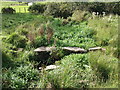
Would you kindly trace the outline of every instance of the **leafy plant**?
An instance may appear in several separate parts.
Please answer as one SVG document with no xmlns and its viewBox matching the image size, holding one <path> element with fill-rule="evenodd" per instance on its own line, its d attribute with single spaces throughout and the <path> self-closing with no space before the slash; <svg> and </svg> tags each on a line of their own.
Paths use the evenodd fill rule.
<svg viewBox="0 0 120 90">
<path fill-rule="evenodd" d="M 53 88 L 85 88 L 89 87 L 90 83 L 87 82 L 90 82 L 92 74 L 91 70 L 89 68 L 86 55 L 82 54 L 84 55 L 77 54 L 73 54 L 68 56 L 67 56 L 63 58 L 60 62 L 62 62 L 58 65 L 60 66 L 58 69 L 48 72 L 47 77 L 47 81 L 51 86 Z M 90 74 L 87 74 L 88 73 Z"/>
<path fill-rule="evenodd" d="M 34 45 L 35 47 L 46 46 L 48 45 L 47 40 L 44 35 L 43 37 L 39 36 L 37 37 L 36 38 L 34 42 Z"/>
<path fill-rule="evenodd" d="M 31 84 L 33 81 L 38 81 L 39 79 L 39 74 L 38 70 L 34 69 L 33 66 L 29 65 L 25 66 L 21 66 L 16 68 L 17 69 L 11 70 L 10 69 L 4 72 L 3 73 L 3 87 L 6 88 L 20 88 L 18 89 L 24 88 L 28 88 Z"/>
<path fill-rule="evenodd" d="M 26 45 L 27 39 L 23 36 L 22 36 L 17 33 L 13 33 L 6 38 L 6 42 L 12 44 L 17 47 L 20 48 L 24 48 Z"/>
</svg>

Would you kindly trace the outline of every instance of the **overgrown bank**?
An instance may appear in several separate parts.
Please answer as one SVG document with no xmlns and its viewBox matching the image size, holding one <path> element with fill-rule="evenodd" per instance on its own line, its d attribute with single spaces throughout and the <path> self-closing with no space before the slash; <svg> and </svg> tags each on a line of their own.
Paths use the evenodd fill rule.
<svg viewBox="0 0 120 90">
<path fill-rule="evenodd" d="M 78 10 L 73 16 L 66 19 L 57 18 L 53 18 L 51 15 L 47 17 L 42 15 L 26 14 L 3 14 L 3 24 L 2 26 L 3 30 L 3 34 L 0 38 L 2 39 L 3 43 L 2 47 L 3 59 L 3 87 L 8 88 L 78 88 L 99 87 L 108 87 L 112 88 L 117 87 L 118 81 L 117 60 L 118 62 L 117 56 L 118 52 L 117 43 L 117 16 L 114 15 L 109 19 L 110 16 L 106 16 L 102 17 L 98 16 L 92 17 L 93 16 L 88 17 L 84 17 L 84 12 Z M 36 57 L 38 54 L 34 52 L 34 49 L 41 46 L 55 46 L 59 49 L 54 50 L 50 53 L 51 57 L 47 61 L 51 63 L 54 61 L 52 57 L 61 58 L 53 64 L 60 66 L 59 68 L 51 71 L 39 70 L 37 68 L 38 64 L 46 60 Z M 67 47 L 69 46 L 74 47 L 78 47 L 82 48 L 87 49 L 91 47 L 100 46 L 106 48 L 106 52 L 93 52 L 85 54 L 71 54 L 67 56 L 65 52 L 61 50 L 61 47 Z M 47 66 L 42 64 L 40 65 L 44 68 Z M 78 20 L 79 13 L 83 13 L 79 18 Z"/>
</svg>

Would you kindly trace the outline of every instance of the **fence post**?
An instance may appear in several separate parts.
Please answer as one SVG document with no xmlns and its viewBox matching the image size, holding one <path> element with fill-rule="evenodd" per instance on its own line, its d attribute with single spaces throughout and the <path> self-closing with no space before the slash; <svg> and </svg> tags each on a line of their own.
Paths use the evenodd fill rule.
<svg viewBox="0 0 120 90">
<path fill-rule="evenodd" d="M 19 12 L 20 14 L 21 10 L 19 7 Z"/>
<path fill-rule="evenodd" d="M 24 11 L 26 14 L 26 8 L 24 6 Z"/>
</svg>

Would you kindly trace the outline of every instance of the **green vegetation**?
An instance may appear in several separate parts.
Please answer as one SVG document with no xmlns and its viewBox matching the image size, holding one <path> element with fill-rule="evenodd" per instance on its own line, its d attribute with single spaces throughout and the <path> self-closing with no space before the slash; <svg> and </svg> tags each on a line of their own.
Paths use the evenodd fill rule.
<svg viewBox="0 0 120 90">
<path fill-rule="evenodd" d="M 45 4 L 39 5 L 36 7 L 32 6 L 30 13 L 21 13 L 7 14 L 3 14 L 2 19 L 2 35 L 0 36 L 0 40 L 2 40 L 2 58 L 3 66 L 2 70 L 3 88 L 43 88 L 101 88 L 117 88 L 118 86 L 118 57 L 118 49 L 117 44 L 118 44 L 117 40 L 118 38 L 117 34 L 118 20 L 118 15 L 104 15 L 106 16 L 98 15 L 92 15 L 89 11 L 77 10 L 73 10 L 72 11 L 70 7 L 66 12 L 65 10 L 68 4 L 64 3 L 60 8 L 56 7 L 58 10 L 57 12 L 54 8 L 54 4 L 48 3 L 46 8 L 38 8 L 39 7 L 44 7 Z M 93 47 L 98 47 L 96 46 L 105 48 L 107 50 L 95 51 L 90 51 L 86 53 L 78 53 L 66 52 L 60 48 L 63 47 L 79 47 L 87 50 Z M 58 48 L 54 49 L 49 53 L 49 52 L 38 53 L 34 52 L 35 49 L 44 46 L 54 46 Z M 51 70 L 45 70 L 46 66 L 52 64 L 59 66 L 57 69 Z M 34 11 L 32 9 L 38 10 L 40 12 Z M 58 15 L 59 8 L 61 12 Z M 51 7 L 49 10 L 47 7 Z M 46 13 L 50 14 L 46 16 Z M 59 5 L 58 3 L 55 5 Z M 68 5 L 72 5 L 71 3 Z M 41 66 L 41 70 L 39 69 Z M 53 10 L 53 12 L 50 11 Z"/>
</svg>

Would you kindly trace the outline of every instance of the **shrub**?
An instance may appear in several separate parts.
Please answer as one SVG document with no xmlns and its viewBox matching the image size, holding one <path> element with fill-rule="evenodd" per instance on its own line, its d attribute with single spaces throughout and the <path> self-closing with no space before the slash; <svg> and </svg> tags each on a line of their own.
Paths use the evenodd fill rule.
<svg viewBox="0 0 120 90">
<path fill-rule="evenodd" d="M 106 12 L 105 5 L 104 3 L 94 2 L 95 3 L 90 3 L 88 6 L 89 9 L 87 9 L 91 12 L 99 12 L 99 14 L 102 14 L 102 12 Z"/>
<path fill-rule="evenodd" d="M 9 7 L 5 8 L 2 8 L 2 13 L 8 14 L 12 14 L 16 12 L 13 8 Z"/>
<path fill-rule="evenodd" d="M 34 69 L 32 65 L 26 65 L 28 66 L 23 66 L 17 67 L 17 68 L 13 70 L 9 69 L 9 70 L 3 72 L 3 88 L 28 88 L 31 84 L 31 83 L 35 81 L 39 81 L 40 80 L 39 75 L 39 74 L 38 70 Z"/>
<path fill-rule="evenodd" d="M 31 51 L 27 51 L 19 52 L 19 55 L 16 60 L 18 62 L 18 66 L 19 65 L 23 63 L 25 64 L 26 62 L 27 64 L 31 61 L 35 61 L 36 59 L 35 53 L 31 47 L 30 50 Z"/>
<path fill-rule="evenodd" d="M 41 36 L 43 37 L 39 36 L 37 37 L 36 38 L 34 42 L 34 47 L 47 46 L 48 45 L 47 40 L 45 37 L 46 36 Z"/>
<path fill-rule="evenodd" d="M 79 22 L 85 20 L 86 20 L 90 17 L 90 13 L 86 11 L 77 10 L 76 9 L 72 15 L 72 18 L 71 19 Z"/>
<path fill-rule="evenodd" d="M 28 32 L 27 30 L 22 28 L 23 29 L 18 29 L 18 32 L 20 35 L 27 36 Z"/>
<path fill-rule="evenodd" d="M 47 76 L 47 79 L 48 83 L 52 86 L 50 87 L 57 88 L 86 88 L 90 85 L 89 81 L 90 83 L 92 73 L 90 72 L 92 72 L 89 67 L 88 65 L 87 56 L 88 55 L 82 54 L 84 55 L 77 54 L 73 54 L 65 57 L 60 61 L 62 63 L 58 66 L 60 66 L 58 69 L 48 72 L 46 78 Z"/>
<path fill-rule="evenodd" d="M 36 14 L 43 13 L 44 13 L 46 6 L 43 4 L 34 4 L 28 8 L 28 11 L 32 13 L 38 13 Z"/>
<path fill-rule="evenodd" d="M 13 33 L 7 37 L 6 42 L 12 44 L 18 48 L 24 48 L 26 45 L 27 40 L 26 37 L 23 36 L 18 34 L 19 33 Z"/>
<path fill-rule="evenodd" d="M 31 82 L 33 80 L 38 80 L 39 76 L 39 74 L 38 70 L 34 69 L 32 65 L 28 65 L 26 66 L 21 66 L 16 69 L 14 73 L 16 73 L 16 75 L 17 75 L 23 79 L 28 82 Z"/>
<path fill-rule="evenodd" d="M 78 68 L 85 69 L 88 65 L 89 67 L 88 62 L 87 54 L 80 54 L 82 55 L 78 54 L 73 54 L 68 56 L 67 56 L 62 59 L 61 62 L 61 63 L 63 66 L 70 65 L 73 63 L 73 65 L 72 66 L 76 68 Z"/>
<path fill-rule="evenodd" d="M 47 9 L 45 11 L 44 15 L 51 15 L 55 17 L 67 18 L 68 17 L 72 15 L 73 11 L 71 7 L 73 7 L 66 3 L 50 3 L 47 5 Z"/>
<path fill-rule="evenodd" d="M 60 5 L 60 12 L 59 17 L 60 17 L 63 18 L 61 17 L 66 18 L 72 16 L 73 11 L 72 8 L 71 4 L 63 3 L 61 4 Z"/>
<path fill-rule="evenodd" d="M 47 6 L 46 11 L 45 9 L 44 15 L 52 15 L 54 17 L 58 17 L 59 15 L 59 10 L 60 12 L 59 8 L 59 4 L 57 3 L 49 3 Z"/>
</svg>

